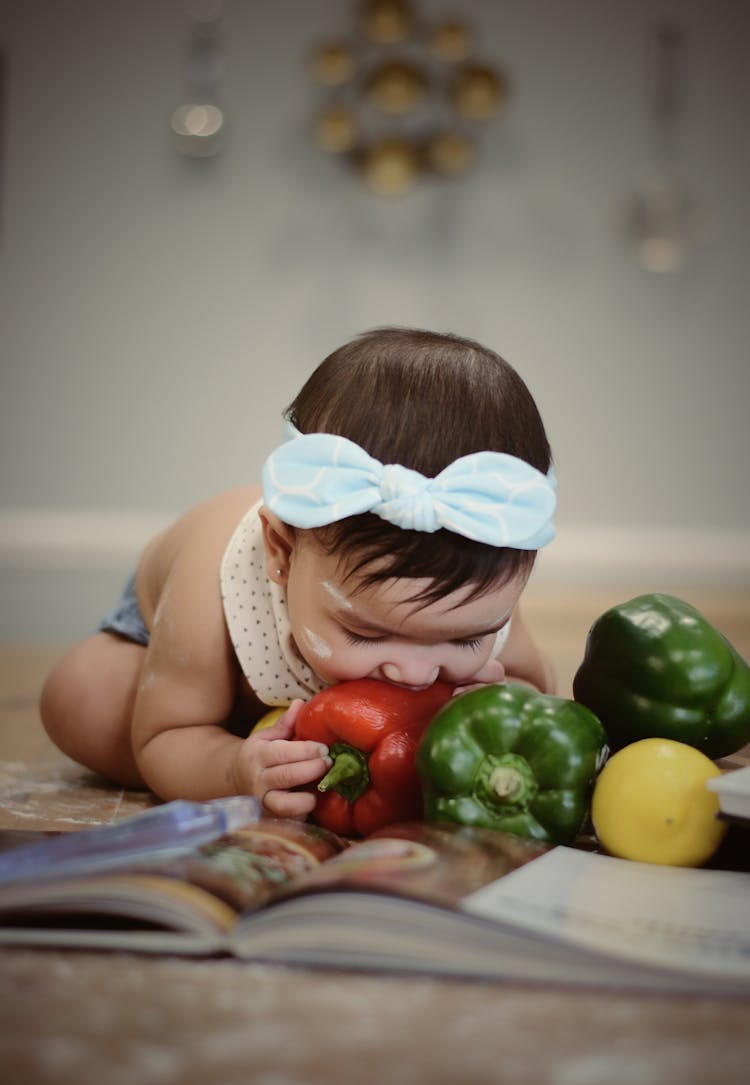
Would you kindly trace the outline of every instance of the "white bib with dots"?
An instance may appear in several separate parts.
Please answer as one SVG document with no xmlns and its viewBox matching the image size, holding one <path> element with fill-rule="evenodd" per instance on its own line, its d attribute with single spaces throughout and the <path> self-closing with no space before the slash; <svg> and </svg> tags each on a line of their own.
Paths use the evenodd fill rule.
<svg viewBox="0 0 750 1085">
<path fill-rule="evenodd" d="M 308 699 L 327 685 L 300 656 L 293 640 L 284 589 L 268 578 L 261 522 L 258 515 L 262 502 L 258 501 L 245 515 L 232 535 L 221 563 L 221 592 L 225 618 L 233 646 L 242 671 L 251 689 L 262 702 L 270 706 L 285 706 L 296 698 Z"/>
</svg>

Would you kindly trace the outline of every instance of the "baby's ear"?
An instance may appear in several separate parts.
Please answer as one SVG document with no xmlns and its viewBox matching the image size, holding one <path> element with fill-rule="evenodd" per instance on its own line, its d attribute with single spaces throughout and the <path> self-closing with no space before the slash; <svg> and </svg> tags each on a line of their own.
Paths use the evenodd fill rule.
<svg viewBox="0 0 750 1085">
<path fill-rule="evenodd" d="M 287 581 L 291 557 L 295 543 L 295 532 L 294 528 L 282 521 L 262 505 L 259 512 L 262 528 L 266 559 L 266 571 L 270 579 L 280 585 L 284 585 Z"/>
</svg>

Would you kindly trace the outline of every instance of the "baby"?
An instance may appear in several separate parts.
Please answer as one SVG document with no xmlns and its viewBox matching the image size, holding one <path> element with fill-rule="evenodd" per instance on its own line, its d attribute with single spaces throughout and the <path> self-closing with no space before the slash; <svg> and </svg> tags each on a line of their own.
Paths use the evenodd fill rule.
<svg viewBox="0 0 750 1085">
<path fill-rule="evenodd" d="M 325 745 L 292 739 L 298 705 L 332 682 L 368 677 L 417 689 L 440 679 L 458 688 L 512 678 L 551 692 L 552 670 L 527 630 L 518 604 L 539 549 L 554 536 L 555 485 L 549 445 L 535 402 L 518 374 L 495 353 L 469 339 L 417 330 L 386 328 L 364 334 L 334 352 L 314 371 L 286 412 L 286 439 L 265 462 L 262 488 L 250 486 L 219 494 L 189 511 L 146 546 L 123 599 L 94 634 L 72 648 L 48 677 L 41 697 L 41 718 L 50 737 L 69 757 L 126 786 L 147 786 L 163 799 L 255 794 L 273 816 L 304 818 L 314 808 L 315 796 L 305 788 L 331 765 Z M 291 706 L 272 727 L 252 732 L 251 727 L 272 706 Z"/>
</svg>

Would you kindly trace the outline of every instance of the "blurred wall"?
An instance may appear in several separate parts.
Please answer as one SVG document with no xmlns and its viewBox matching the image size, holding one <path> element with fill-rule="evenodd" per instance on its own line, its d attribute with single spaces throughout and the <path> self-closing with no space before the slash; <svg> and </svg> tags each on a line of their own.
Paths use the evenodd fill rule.
<svg viewBox="0 0 750 1085">
<path fill-rule="evenodd" d="M 320 94 L 305 70 L 311 45 L 350 29 L 356 4 L 342 0 L 225 0 L 227 68 L 220 95 L 229 123 L 225 150 L 213 160 L 191 161 L 176 155 L 168 140 L 168 116 L 186 96 L 184 4 L 179 0 L 1 0 L 0 45 L 6 57 L 0 172 L 0 637 L 39 640 L 76 637 L 94 624 L 151 530 L 211 492 L 258 478 L 262 458 L 278 439 L 280 412 L 319 359 L 359 330 L 389 322 L 474 335 L 507 357 L 525 377 L 547 422 L 560 480 L 559 540 L 540 559 L 537 578 L 572 585 L 614 578 L 648 591 L 681 580 L 737 585 L 750 582 L 749 438 L 750 244 L 750 8 L 744 1 L 550 0 L 420 0 L 428 18 L 461 11 L 480 31 L 482 55 L 506 69 L 514 87 L 507 113 L 482 136 L 479 168 L 461 182 L 428 182 L 398 200 L 375 196 L 311 143 L 310 122 Z M 688 262 L 680 272 L 658 276 L 637 266 L 622 236 L 623 210 L 650 157 L 644 59 L 647 22 L 664 14 L 678 15 L 687 32 L 689 84 L 677 149 L 681 172 L 697 211 Z"/>
</svg>

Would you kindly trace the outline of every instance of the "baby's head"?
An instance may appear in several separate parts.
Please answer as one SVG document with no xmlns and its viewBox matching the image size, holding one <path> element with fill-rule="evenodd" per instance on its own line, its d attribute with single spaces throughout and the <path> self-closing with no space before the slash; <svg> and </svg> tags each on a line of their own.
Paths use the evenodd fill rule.
<svg viewBox="0 0 750 1085">
<path fill-rule="evenodd" d="M 551 465 L 550 447 L 536 404 L 523 381 L 509 364 L 492 351 L 471 340 L 450 335 L 400 328 L 383 328 L 363 334 L 328 356 L 309 378 L 287 411 L 287 418 L 301 434 L 326 432 L 348 438 L 384 464 L 398 464 L 431 478 L 463 456 L 482 451 L 501 452 L 519 458 L 546 475 Z M 486 586 L 529 573 L 537 551 L 488 545 L 443 529 L 427 536 L 423 531 L 405 530 L 372 513 L 363 513 L 313 530 L 317 542 L 370 583 L 392 577 L 427 578 L 433 583 L 426 598 L 436 598 L 471 583 L 480 593 Z"/>
<path fill-rule="evenodd" d="M 537 549 L 553 536 L 554 481 L 549 478 L 551 452 L 537 407 L 518 373 L 495 353 L 464 337 L 387 327 L 363 334 L 327 357 L 313 373 L 286 412 L 291 439 L 268 458 L 264 471 L 264 529 L 270 576 L 286 586 L 290 617 L 300 649 L 317 671 L 332 680 L 369 675 L 410 685 L 429 684 L 437 675 L 459 682 L 477 675 L 490 682 L 495 634 L 506 624 L 531 570 Z M 399 652 L 404 644 L 420 651 Z"/>
</svg>

